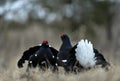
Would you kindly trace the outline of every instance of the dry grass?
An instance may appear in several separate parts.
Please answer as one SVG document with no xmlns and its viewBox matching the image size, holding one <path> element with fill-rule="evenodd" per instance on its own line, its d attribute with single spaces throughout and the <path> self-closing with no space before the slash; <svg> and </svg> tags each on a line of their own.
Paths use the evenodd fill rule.
<svg viewBox="0 0 120 81">
<path fill-rule="evenodd" d="M 0 81 L 120 81 L 120 66 L 115 66 L 109 69 L 111 70 L 108 71 L 103 70 L 105 69 L 98 68 L 83 72 L 76 74 L 71 73 L 67 74 L 62 70 L 58 71 L 60 72 L 54 73 L 53 73 L 49 70 L 48 70 L 44 72 L 40 71 L 36 68 L 37 69 L 33 69 L 28 73 L 30 74 L 26 73 L 26 71 L 23 67 L 23 69 L 14 68 L 10 70 L 10 69 L 7 70 L 2 72 L 0 75 Z"/>
<path fill-rule="evenodd" d="M 105 54 L 106 59 L 110 60 L 111 66 L 109 71 L 105 71 L 104 69 L 98 68 L 92 69 L 88 71 L 81 72 L 77 74 L 73 74 L 73 73 L 66 74 L 63 69 L 60 68 L 60 71 L 56 73 L 53 73 L 49 70 L 48 70 L 45 72 L 39 71 L 38 68 L 34 69 L 33 69 L 28 73 L 26 73 L 26 64 L 24 68 L 20 69 L 16 66 L 17 62 L 24 50 L 28 49 L 31 46 L 37 45 L 38 43 L 42 41 L 42 39 L 46 39 L 50 40 L 50 44 L 58 49 L 60 45 L 60 41 L 58 35 L 54 34 L 50 29 L 49 31 L 47 30 L 47 36 L 44 35 L 46 32 L 43 31 L 41 31 L 45 29 L 40 29 L 37 27 L 22 31 L 10 31 L 5 33 L 5 32 L 0 34 L 1 39 L 0 40 L 0 81 L 120 81 L 120 69 L 119 58 L 119 54 L 116 56 L 112 54 L 111 55 L 111 51 L 107 52 L 109 51 L 102 51 L 107 54 Z M 54 43 L 51 41 L 55 41 Z M 117 53 L 119 53 L 118 51 Z"/>
</svg>

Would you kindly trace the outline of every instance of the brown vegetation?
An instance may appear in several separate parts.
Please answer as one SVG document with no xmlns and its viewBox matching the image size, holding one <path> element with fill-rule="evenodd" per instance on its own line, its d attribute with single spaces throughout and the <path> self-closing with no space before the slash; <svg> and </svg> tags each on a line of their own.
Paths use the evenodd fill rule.
<svg viewBox="0 0 120 81">
<path fill-rule="evenodd" d="M 31 28 L 23 30 L 18 31 L 17 29 L 16 31 L 12 30 L 3 32 L 0 34 L 0 81 L 120 81 L 120 72 L 119 55 L 119 51 L 118 51 L 114 53 L 113 50 L 107 49 L 102 50 L 102 52 L 107 60 L 111 63 L 111 66 L 109 71 L 105 71 L 104 69 L 99 68 L 95 68 L 88 71 L 81 72 L 77 74 L 73 74 L 73 73 L 66 74 L 62 68 L 59 69 L 61 70 L 57 73 L 53 73 L 49 70 L 48 70 L 45 72 L 39 71 L 38 68 L 34 69 L 31 70 L 29 74 L 27 73 L 26 72 L 26 63 L 24 68 L 20 69 L 17 66 L 17 62 L 18 60 L 21 56 L 24 50 L 28 49 L 30 47 L 38 44 L 44 39 L 48 39 L 51 45 L 59 49 L 59 47 L 61 43 L 59 36 L 59 35 L 61 32 L 59 34 L 55 32 L 50 29 L 47 29 L 47 30 L 43 28 L 34 27 L 33 29 L 31 26 Z M 72 41 L 76 41 L 77 40 L 71 39 Z"/>
</svg>

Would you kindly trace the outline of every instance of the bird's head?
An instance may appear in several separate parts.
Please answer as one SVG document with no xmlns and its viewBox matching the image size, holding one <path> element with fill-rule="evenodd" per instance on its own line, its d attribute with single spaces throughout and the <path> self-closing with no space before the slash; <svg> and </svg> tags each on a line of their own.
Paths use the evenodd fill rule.
<svg viewBox="0 0 120 81">
<path fill-rule="evenodd" d="M 43 40 L 42 42 L 42 46 L 49 46 L 48 41 L 49 40 Z"/>
<path fill-rule="evenodd" d="M 63 42 L 63 40 L 69 40 L 69 38 L 67 34 L 61 34 L 60 36 Z"/>
<path fill-rule="evenodd" d="M 61 38 L 64 37 L 65 34 L 61 34 L 60 36 Z"/>
<path fill-rule="evenodd" d="M 61 34 L 61 37 L 60 35 L 62 42 L 62 44 L 60 50 L 63 49 L 67 49 L 65 48 L 69 49 L 67 48 L 72 48 L 72 47 L 69 36 L 66 34 Z"/>
<path fill-rule="evenodd" d="M 48 44 L 48 40 L 43 40 L 42 44 L 43 43 L 44 44 Z"/>
</svg>

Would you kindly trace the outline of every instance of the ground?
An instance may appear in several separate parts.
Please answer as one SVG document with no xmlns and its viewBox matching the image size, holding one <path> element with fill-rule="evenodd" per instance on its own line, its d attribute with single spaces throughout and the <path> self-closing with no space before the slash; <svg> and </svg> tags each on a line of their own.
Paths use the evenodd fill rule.
<svg viewBox="0 0 120 81">
<path fill-rule="evenodd" d="M 30 28 L 32 29 L 21 31 L 14 31 L 12 30 L 8 32 L 9 31 L 6 31 L 2 33 L 0 33 L 0 70 L 0 81 L 120 81 L 120 65 L 119 61 L 120 54 L 119 56 L 119 51 L 118 51 L 114 53 L 114 51 L 106 48 L 107 49 L 102 49 L 100 50 L 111 65 L 109 71 L 105 71 L 105 70 L 98 67 L 99 68 L 94 68 L 88 71 L 84 71 L 77 74 L 73 74 L 73 73 L 66 74 L 62 68 L 60 68 L 60 71 L 56 73 L 53 73 L 49 70 L 48 70 L 44 72 L 38 70 L 38 68 L 34 69 L 33 69 L 28 73 L 26 73 L 26 67 L 27 63 L 25 63 L 24 68 L 20 69 L 17 66 L 17 62 L 20 57 L 21 57 L 22 53 L 30 47 L 38 44 L 44 39 L 48 39 L 51 45 L 55 47 L 58 50 L 61 43 L 60 39 L 58 34 L 54 34 L 53 32 L 49 32 L 52 30 L 47 30 L 43 29 L 45 31 L 41 31 L 43 30 L 38 28 Z M 47 32 L 47 36 L 46 34 Z"/>
</svg>

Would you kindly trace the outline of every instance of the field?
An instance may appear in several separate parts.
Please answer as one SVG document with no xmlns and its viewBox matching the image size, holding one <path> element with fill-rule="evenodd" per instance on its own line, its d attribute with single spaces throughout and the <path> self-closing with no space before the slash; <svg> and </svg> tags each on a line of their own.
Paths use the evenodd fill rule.
<svg viewBox="0 0 120 81">
<path fill-rule="evenodd" d="M 120 81 L 120 65 L 119 61 L 120 56 L 119 53 L 120 51 L 115 52 L 111 49 L 107 49 L 102 50 L 102 52 L 107 60 L 110 62 L 111 66 L 109 69 L 109 71 L 105 71 L 105 70 L 98 67 L 99 68 L 95 68 L 88 71 L 81 72 L 77 74 L 73 74 L 73 73 L 66 74 L 62 68 L 60 68 L 60 71 L 56 73 L 53 73 L 49 70 L 48 70 L 45 72 L 39 71 L 38 68 L 34 69 L 33 69 L 28 73 L 26 73 L 26 66 L 27 62 L 24 66 L 24 68 L 20 69 L 17 66 L 17 62 L 18 60 L 21 56 L 24 50 L 28 49 L 30 47 L 38 44 L 44 39 L 48 39 L 51 45 L 57 48 L 58 50 L 61 43 L 59 36 L 59 34 L 54 34 L 54 32 L 51 32 L 51 30 L 40 29 L 36 27 L 32 28 L 31 28 L 21 31 L 16 30 L 16 31 L 13 30 L 7 31 L 0 33 L 0 81 Z M 46 34 L 47 32 L 47 36 Z"/>
</svg>

